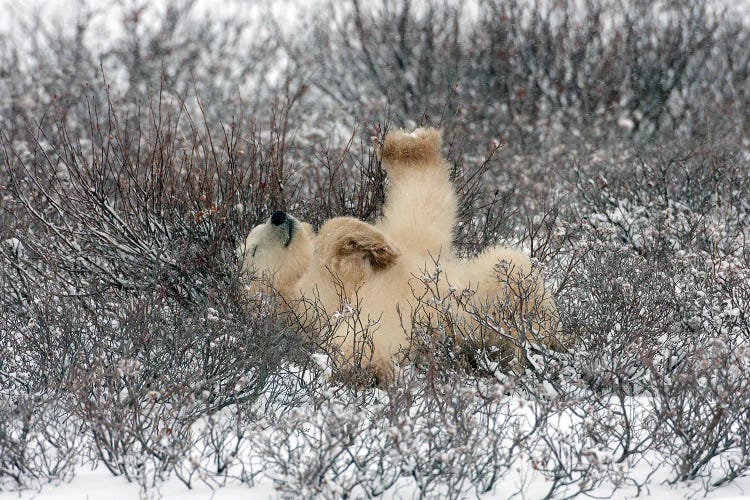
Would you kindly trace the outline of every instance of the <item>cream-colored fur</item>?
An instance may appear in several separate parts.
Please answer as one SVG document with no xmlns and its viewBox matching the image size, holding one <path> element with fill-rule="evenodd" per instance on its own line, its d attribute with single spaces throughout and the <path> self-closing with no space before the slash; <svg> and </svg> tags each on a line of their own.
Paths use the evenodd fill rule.
<svg viewBox="0 0 750 500">
<path fill-rule="evenodd" d="M 322 305 L 328 323 L 316 327 L 333 329 L 333 343 L 340 348 L 341 362 L 374 368 L 383 378 L 391 377 L 394 359 L 410 347 L 412 321 L 437 328 L 447 318 L 451 318 L 452 325 L 441 325 L 461 342 L 466 341 L 466 332 L 481 332 L 481 347 L 506 347 L 521 335 L 554 348 L 555 307 L 538 274 L 533 272 L 530 259 L 521 252 L 500 246 L 492 247 L 473 259 L 461 260 L 453 256 L 452 233 L 456 219 L 457 201 L 449 176 L 449 169 L 440 152 L 440 133 L 433 129 L 418 129 L 412 133 L 394 132 L 387 134 L 379 153 L 390 182 L 382 220 L 373 225 L 348 217 L 333 218 L 324 223 L 316 235 L 309 226 L 289 216 L 279 226 L 270 221 L 253 229 L 239 252 L 244 260 L 243 268 L 267 273 L 273 286 L 303 315 L 312 300 Z M 277 223 L 283 217 L 275 215 Z"/>
</svg>

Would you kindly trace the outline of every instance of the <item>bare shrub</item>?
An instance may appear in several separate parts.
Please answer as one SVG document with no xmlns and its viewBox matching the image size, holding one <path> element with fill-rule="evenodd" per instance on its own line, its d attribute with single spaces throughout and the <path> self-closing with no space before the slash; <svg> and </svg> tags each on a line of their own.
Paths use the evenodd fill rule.
<svg viewBox="0 0 750 500">
<path fill-rule="evenodd" d="M 4 376 L 40 373 L 34 386 L 26 390 L 13 383 L 8 402 L 26 392 L 37 404 L 18 403 L 19 416 L 7 419 L 7 445 L 17 456 L 7 474 L 22 488 L 35 478 L 69 477 L 75 460 L 82 462 L 85 456 L 150 489 L 181 467 L 195 442 L 188 437 L 195 422 L 228 406 L 294 404 L 294 384 L 271 381 L 278 374 L 282 359 L 291 360 L 300 353 L 298 333 L 271 313 L 273 301 L 249 299 L 239 281 L 233 253 L 240 237 L 271 206 L 283 203 L 285 131 L 273 127 L 272 146 L 263 144 L 255 127 L 236 124 L 220 127 L 221 141 L 215 143 L 207 121 L 201 129 L 181 104 L 155 102 L 141 121 L 121 120 L 117 107 L 110 101 L 104 115 L 90 103 L 89 132 L 83 139 L 60 117 L 54 142 L 37 135 L 22 141 L 3 135 L 3 168 L 10 188 L 4 199 L 3 216 L 15 222 L 4 230 L 0 278 L 3 316 L 0 331 L 10 342 L 0 361 Z M 42 446 L 56 437 L 47 428 L 68 432 L 70 422 L 80 427 L 72 444 L 66 448 L 67 433 L 47 450 Z M 51 401 L 57 401 L 54 413 L 44 409 Z M 51 471 L 38 463 L 48 457 Z M 212 456 L 224 457 L 223 447 Z M 2 411 L 12 412 L 11 402 Z"/>
<path fill-rule="evenodd" d="M 85 453 L 85 440 L 79 430 L 80 422 L 68 413 L 61 404 L 62 394 L 38 389 L 30 392 L 24 392 L 23 387 L 13 384 L 15 375 L 3 372 L 0 374 L 3 390 L 0 396 L 0 484 L 0 490 L 37 488 L 48 481 L 57 480 L 69 480 L 72 476 L 76 465 L 80 464 Z"/>
<path fill-rule="evenodd" d="M 272 355 L 273 348 L 283 357 L 290 345 L 272 325 L 253 327 L 245 322 L 246 318 L 208 307 L 202 318 L 186 317 L 178 311 L 159 311 L 167 321 L 146 316 L 149 337 L 138 353 L 122 352 L 128 345 L 119 348 L 107 347 L 106 337 L 101 339 L 102 357 L 77 363 L 87 374 L 77 373 L 77 385 L 71 388 L 81 399 L 77 410 L 91 427 L 95 443 L 106 465 L 130 477 L 138 477 L 139 471 L 127 468 L 128 463 L 122 459 L 145 455 L 140 464 L 130 464 L 141 468 L 149 460 L 154 461 L 155 473 L 165 472 L 189 455 L 192 442 L 187 431 L 198 417 L 208 412 L 213 413 L 228 405 L 253 403 L 264 394 L 267 382 L 280 358 Z M 107 351 L 122 354 L 118 360 L 101 359 Z"/>
<path fill-rule="evenodd" d="M 647 2 L 585 2 L 481 2 L 477 14 L 451 3 L 384 0 L 368 7 L 357 1 L 329 5 L 304 41 L 290 50 L 300 72 L 313 68 L 312 84 L 325 103 L 361 118 L 374 119 L 384 103 L 390 104 L 390 113 L 397 124 L 440 123 L 452 134 L 460 135 L 476 149 L 478 137 L 493 137 L 501 125 L 514 149 L 527 153 L 563 140 L 585 143 L 589 137 L 620 140 L 624 134 L 642 143 L 676 134 L 687 137 L 702 133 L 705 113 L 712 115 L 712 125 L 738 130 L 746 126 L 744 91 L 750 60 L 740 49 L 749 32 L 739 17 L 717 3 L 693 1 L 661 8 Z"/>
<path fill-rule="evenodd" d="M 409 494 L 454 497 L 494 493 L 566 497 L 644 491 L 657 473 L 676 484 L 715 489 L 748 472 L 748 382 L 750 224 L 748 167 L 748 28 L 718 4 L 693 1 L 655 7 L 649 2 L 481 2 L 476 16 L 458 5 L 385 0 L 369 7 L 358 1 L 324 7 L 309 30 L 301 28 L 285 41 L 258 33 L 240 58 L 238 48 L 254 25 L 197 17 L 193 1 L 170 5 L 155 23 L 144 22 L 152 7 L 137 2 L 123 9 L 123 31 L 107 47 L 91 47 L 87 34 L 99 13 L 86 11 L 68 33 L 32 24 L 31 52 L 13 43 L 0 44 L 0 282 L 0 488 L 24 489 L 71 477 L 78 465 L 101 464 L 150 490 L 172 476 L 191 486 L 271 480 L 283 495 L 366 496 Z M 525 316 L 501 300 L 468 310 L 468 322 L 455 321 L 467 301 L 463 289 L 418 305 L 422 317 L 403 311 L 414 332 L 413 349 L 388 386 L 366 371 L 339 366 L 330 339 L 336 321 L 357 321 L 364 348 L 371 333 L 355 305 L 330 319 L 309 303 L 312 319 L 295 315 L 277 298 L 246 293 L 233 252 L 250 228 L 279 208 L 317 225 L 334 215 L 351 215 L 371 222 L 379 216 L 388 181 L 371 147 L 389 127 L 440 124 L 461 204 L 455 244 L 460 255 L 470 255 L 502 240 L 528 249 L 545 275 L 557 305 L 558 351 L 539 341 L 533 311 Z M 289 62 L 273 84 L 264 80 L 283 43 Z M 504 333 L 508 348 L 487 348 Z M 523 335 L 507 338 L 507 322 Z"/>
<path fill-rule="evenodd" d="M 480 395 L 476 389 L 457 380 L 449 380 L 437 373 L 428 379 L 414 372 L 403 372 L 398 385 L 392 385 L 383 393 L 352 393 L 346 387 L 322 393 L 309 411 L 294 410 L 271 428 L 262 430 L 258 436 L 259 452 L 269 467 L 268 471 L 280 490 L 289 495 L 316 495 L 333 498 L 350 495 L 380 496 L 412 484 L 421 495 L 455 496 L 491 491 L 497 481 L 508 473 L 527 431 L 525 417 L 514 404 L 505 400 L 503 388 L 495 387 Z"/>
<path fill-rule="evenodd" d="M 731 259 L 718 259 L 703 263 L 709 265 L 706 271 L 711 277 L 709 289 L 692 289 L 685 294 L 693 302 L 686 308 L 694 315 L 686 318 L 686 332 L 681 337 L 684 342 L 681 362 L 670 372 L 665 373 L 661 367 L 651 367 L 657 374 L 652 390 L 654 395 L 653 404 L 662 424 L 660 430 L 660 448 L 664 450 L 666 460 L 673 468 L 672 482 L 701 478 L 707 491 L 743 475 L 750 465 L 746 432 L 748 421 L 747 403 L 750 398 L 750 387 L 745 376 L 748 364 L 748 266 Z"/>
<path fill-rule="evenodd" d="M 71 26 L 35 16 L 21 20 L 20 30 L 34 35 L 25 38 L 22 45 L 8 35 L 10 42 L 0 55 L 5 70 L 0 81 L 2 92 L 0 122 L 7 134 L 14 139 L 26 130 L 26 121 L 48 110 L 54 110 L 62 116 L 69 126 L 85 125 L 87 114 L 86 98 L 92 99 L 97 107 L 103 108 L 109 98 L 132 114 L 162 92 L 186 98 L 194 87 L 213 104 L 207 110 L 213 120 L 218 120 L 242 103 L 237 91 L 252 88 L 254 97 L 251 106 L 263 102 L 268 86 L 267 78 L 275 63 L 280 41 L 271 31 L 258 28 L 254 20 L 241 16 L 206 15 L 193 0 L 154 4 L 137 0 L 103 7 L 86 1 L 76 6 L 77 14 Z M 97 30 L 106 29 L 110 35 L 105 41 L 98 38 Z M 98 83 L 106 80 L 113 83 L 108 92 Z M 243 47 L 241 56 L 236 52 L 239 46 Z"/>
<path fill-rule="evenodd" d="M 737 430 L 746 425 L 747 385 L 738 373 L 746 363 L 746 293 L 747 253 L 745 247 L 748 214 L 746 205 L 738 199 L 747 192 L 746 160 L 734 153 L 732 145 L 709 143 L 698 149 L 684 151 L 681 145 L 612 169 L 596 169 L 596 178 L 580 185 L 584 203 L 593 211 L 586 218 L 590 227 L 591 249 L 581 267 L 573 272 L 568 282 L 571 286 L 562 296 L 572 328 L 581 333 L 584 367 L 591 367 L 589 383 L 614 398 L 624 423 L 621 457 L 653 450 L 672 468 L 674 482 L 702 478 L 707 489 L 726 483 L 746 469 L 746 445 Z M 648 403 L 640 408 L 640 421 L 625 413 L 631 392 L 649 393 Z"/>
<path fill-rule="evenodd" d="M 239 123 L 226 126 L 214 143 L 213 131 L 194 123 L 185 109 L 154 102 L 147 119 L 134 128 L 121 123 L 119 113 L 110 102 L 103 117 L 92 104 L 89 134 L 84 139 L 73 134 L 61 120 L 58 141 L 54 145 L 43 138 L 32 138 L 32 144 L 5 141 L 5 167 L 11 174 L 11 203 L 22 206 L 34 232 L 18 235 L 26 250 L 26 272 L 42 275 L 54 274 L 71 288 L 116 289 L 138 291 L 160 289 L 167 295 L 192 303 L 205 297 L 213 283 L 228 277 L 227 265 L 243 229 L 270 206 L 283 204 L 281 191 L 286 175 L 278 157 L 267 153 L 266 148 L 275 150 L 286 137 L 277 134 L 274 145 L 263 146 L 252 128 L 246 136 L 238 134 Z M 177 140 L 184 128 L 193 136 L 190 142 Z"/>
</svg>

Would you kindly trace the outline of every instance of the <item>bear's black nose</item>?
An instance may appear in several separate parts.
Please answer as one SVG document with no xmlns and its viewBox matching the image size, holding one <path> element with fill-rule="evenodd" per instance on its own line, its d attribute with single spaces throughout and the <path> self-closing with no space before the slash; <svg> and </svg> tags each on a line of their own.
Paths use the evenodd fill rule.
<svg viewBox="0 0 750 500">
<path fill-rule="evenodd" d="M 271 223 L 275 226 L 279 226 L 284 223 L 287 219 L 287 215 L 282 211 L 276 211 L 272 214 L 271 219 Z"/>
</svg>

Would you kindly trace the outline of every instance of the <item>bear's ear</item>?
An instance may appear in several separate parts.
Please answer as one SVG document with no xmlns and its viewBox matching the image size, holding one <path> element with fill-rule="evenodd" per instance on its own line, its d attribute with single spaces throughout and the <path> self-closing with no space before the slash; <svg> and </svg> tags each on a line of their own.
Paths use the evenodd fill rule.
<svg viewBox="0 0 750 500">
<path fill-rule="evenodd" d="M 375 229 L 370 227 L 364 227 L 352 232 L 345 237 L 339 250 L 340 255 L 345 256 L 356 254 L 361 254 L 363 258 L 367 260 L 374 269 L 379 270 L 387 269 L 395 263 L 400 254 L 396 248 L 390 243 L 384 235 Z"/>
</svg>

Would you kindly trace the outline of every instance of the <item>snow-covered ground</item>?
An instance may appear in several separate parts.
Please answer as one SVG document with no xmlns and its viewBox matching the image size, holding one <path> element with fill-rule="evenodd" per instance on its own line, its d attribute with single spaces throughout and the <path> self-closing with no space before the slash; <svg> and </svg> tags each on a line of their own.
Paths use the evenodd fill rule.
<svg viewBox="0 0 750 500">
<path fill-rule="evenodd" d="M 103 466 L 93 470 L 81 468 L 71 482 L 45 485 L 41 490 L 32 490 L 21 492 L 0 492 L 0 500 L 26 499 L 43 500 L 123 500 L 143 498 L 143 494 L 137 485 L 119 477 L 113 477 Z M 271 480 L 262 480 L 252 487 L 239 483 L 229 483 L 223 487 L 212 489 L 203 484 L 196 484 L 191 490 L 175 478 L 162 484 L 159 488 L 146 493 L 146 498 L 161 498 L 165 500 L 188 500 L 209 499 L 216 500 L 261 499 L 278 497 Z M 487 500 L 504 499 L 509 495 L 502 492 L 515 492 L 520 484 L 525 483 L 525 498 L 533 499 L 541 497 L 546 489 L 543 481 L 535 488 L 533 475 L 524 479 L 518 474 L 498 483 L 493 493 L 484 495 L 480 498 Z M 638 498 L 658 500 L 678 500 L 686 498 L 703 496 L 702 490 L 692 489 L 688 486 L 653 485 Z M 708 494 L 705 498 L 710 499 L 735 500 L 750 498 L 750 478 L 745 477 Z M 396 494 L 386 495 L 385 498 L 416 498 L 418 493 L 417 489 L 403 488 Z M 619 499 L 633 498 L 638 494 L 635 490 L 621 489 L 610 498 Z"/>
</svg>

